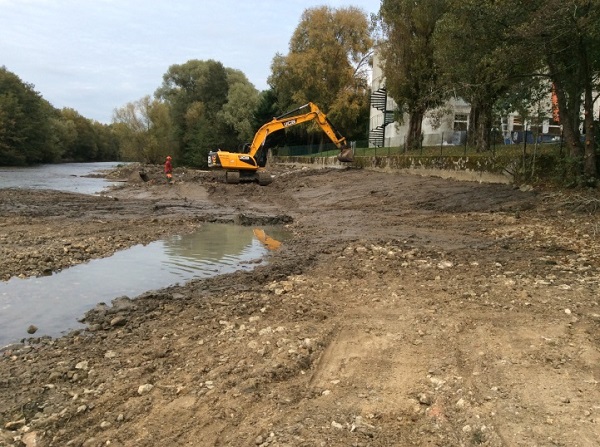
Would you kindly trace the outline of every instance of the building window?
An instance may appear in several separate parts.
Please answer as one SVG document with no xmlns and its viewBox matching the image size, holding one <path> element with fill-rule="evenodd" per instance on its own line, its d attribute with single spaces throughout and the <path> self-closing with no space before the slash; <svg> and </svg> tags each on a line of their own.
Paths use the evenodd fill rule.
<svg viewBox="0 0 600 447">
<path fill-rule="evenodd" d="M 521 116 L 516 115 L 513 117 L 512 126 L 512 131 L 514 132 L 523 131 L 523 121 Z"/>
<path fill-rule="evenodd" d="M 468 130 L 468 115 L 466 114 L 456 114 L 454 115 L 454 119 L 453 130 L 456 131 L 464 131 Z"/>
</svg>

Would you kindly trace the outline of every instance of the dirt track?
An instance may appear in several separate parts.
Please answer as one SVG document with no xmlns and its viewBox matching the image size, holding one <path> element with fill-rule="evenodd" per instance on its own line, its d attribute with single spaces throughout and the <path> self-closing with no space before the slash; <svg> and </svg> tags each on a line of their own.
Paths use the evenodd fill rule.
<svg viewBox="0 0 600 447">
<path fill-rule="evenodd" d="M 134 300 L 123 299 L 86 315 L 90 330 L 55 340 L 33 339 L 5 350 L 0 358 L 0 446 L 479 446 L 600 446 L 600 216 L 573 210 L 596 204 L 598 194 L 584 199 L 551 193 L 524 192 L 506 185 L 487 185 L 355 170 L 292 170 L 280 171 L 271 186 L 229 185 L 208 181 L 202 173 L 176 172 L 177 184 L 169 186 L 156 181 L 128 185 L 103 197 L 0 190 L 0 273 L 27 276 L 55 270 L 172 232 L 188 231 L 207 221 L 234 221 L 247 224 L 285 223 L 295 237 L 272 255 L 268 267 L 146 293 Z"/>
</svg>

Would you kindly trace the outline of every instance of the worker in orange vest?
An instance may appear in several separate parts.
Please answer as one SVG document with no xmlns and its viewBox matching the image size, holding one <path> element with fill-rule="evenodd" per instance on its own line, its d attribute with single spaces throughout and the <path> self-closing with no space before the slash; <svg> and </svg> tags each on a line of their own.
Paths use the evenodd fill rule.
<svg viewBox="0 0 600 447">
<path fill-rule="evenodd" d="M 164 172 L 166 176 L 167 181 L 170 185 L 172 182 L 172 165 L 171 160 L 172 160 L 171 156 L 167 156 L 166 159 L 164 166 Z"/>
</svg>

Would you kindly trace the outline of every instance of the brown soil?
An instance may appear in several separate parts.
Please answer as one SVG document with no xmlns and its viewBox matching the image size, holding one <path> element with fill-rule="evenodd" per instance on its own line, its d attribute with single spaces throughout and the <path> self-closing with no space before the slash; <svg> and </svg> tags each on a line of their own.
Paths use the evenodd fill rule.
<svg viewBox="0 0 600 447">
<path fill-rule="evenodd" d="M 146 183 L 134 172 L 124 186 L 100 197 L 44 191 L 0 190 L 0 271 L 4 279 L 48 273 L 172 233 L 189 231 L 210 220 L 249 225 L 284 223 L 294 237 L 270 255 L 268 264 L 257 269 L 193 282 L 114 301 L 113 306 L 99 306 L 85 316 L 89 328 L 58 339 L 31 338 L 0 352 L 0 446 L 600 446 L 600 223 L 597 192 L 585 196 L 520 190 L 509 186 L 481 184 L 359 170 L 309 170 L 277 168 L 275 181 L 265 188 L 254 184 L 230 185 L 211 181 L 204 172 L 177 171 L 175 185 L 164 185 L 158 169 L 146 168 Z"/>
</svg>

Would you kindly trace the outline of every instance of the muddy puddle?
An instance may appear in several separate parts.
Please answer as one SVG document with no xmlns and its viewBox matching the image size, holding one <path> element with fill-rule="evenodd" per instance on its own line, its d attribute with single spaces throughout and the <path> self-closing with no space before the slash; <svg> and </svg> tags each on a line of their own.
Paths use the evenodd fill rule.
<svg viewBox="0 0 600 447">
<path fill-rule="evenodd" d="M 145 292 L 197 279 L 243 270 L 250 270 L 265 262 L 264 258 L 269 250 L 277 249 L 286 236 L 282 229 L 271 227 L 256 228 L 225 224 L 205 224 L 196 233 L 175 236 L 145 245 L 138 245 L 107 258 L 95 260 L 63 270 L 50 276 L 25 279 L 16 278 L 0 283 L 0 347 L 32 336 L 26 330 L 33 324 L 37 329 L 35 336 L 59 336 L 71 330 L 86 327 L 77 320 L 98 303 L 109 303 L 115 298 L 125 296 L 133 298 Z"/>
</svg>

